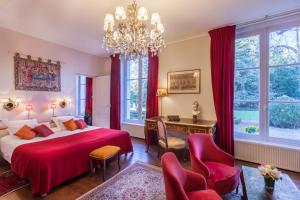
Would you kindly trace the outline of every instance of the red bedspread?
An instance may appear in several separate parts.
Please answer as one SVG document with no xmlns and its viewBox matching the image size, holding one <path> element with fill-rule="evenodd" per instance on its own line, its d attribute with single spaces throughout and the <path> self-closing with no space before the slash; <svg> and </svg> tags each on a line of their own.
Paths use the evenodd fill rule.
<svg viewBox="0 0 300 200">
<path fill-rule="evenodd" d="M 120 146 L 122 153 L 127 153 L 133 151 L 130 135 L 127 132 L 116 130 L 100 128 L 98 129 L 84 132 L 68 136 L 61 137 L 33 143 L 21 145 L 16 148 L 13 153 L 11 166 L 13 171 L 18 174 L 22 178 L 30 180 L 33 195 L 34 194 L 44 194 L 49 192 L 51 188 L 52 188 L 71 178 L 75 177 L 90 170 L 89 161 L 89 153 L 95 149 L 107 145 L 111 145 Z"/>
</svg>

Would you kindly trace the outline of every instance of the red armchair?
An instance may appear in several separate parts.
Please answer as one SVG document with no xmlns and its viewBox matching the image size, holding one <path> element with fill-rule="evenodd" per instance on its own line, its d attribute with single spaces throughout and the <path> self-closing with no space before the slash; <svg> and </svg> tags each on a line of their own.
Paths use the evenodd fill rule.
<svg viewBox="0 0 300 200">
<path fill-rule="evenodd" d="M 166 200 L 194 200 L 192 199 L 199 200 L 221 200 L 221 197 L 213 190 L 207 190 L 207 187 L 205 179 L 202 175 L 187 170 L 182 167 L 178 161 L 174 153 L 168 152 L 162 156 L 161 160 L 163 171 L 165 185 L 166 195 Z"/>
<path fill-rule="evenodd" d="M 238 188 L 239 184 L 240 173 L 240 169 L 234 166 L 234 158 L 229 154 L 225 152 L 218 148 L 213 139 L 210 135 L 204 134 L 194 134 L 189 136 L 188 140 L 190 151 L 190 157 L 191 161 L 192 169 L 195 172 L 201 173 L 206 179 L 208 186 L 208 188 L 216 190 L 219 195 L 223 195 L 229 193 Z"/>
</svg>

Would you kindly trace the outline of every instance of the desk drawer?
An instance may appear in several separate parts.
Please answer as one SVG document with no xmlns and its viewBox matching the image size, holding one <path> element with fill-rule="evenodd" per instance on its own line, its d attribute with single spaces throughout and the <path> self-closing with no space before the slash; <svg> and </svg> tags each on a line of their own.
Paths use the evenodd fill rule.
<svg viewBox="0 0 300 200">
<path fill-rule="evenodd" d="M 209 128 L 194 127 L 190 127 L 192 128 L 189 128 L 189 133 L 191 134 L 198 133 L 202 133 L 209 134 Z"/>
<path fill-rule="evenodd" d="M 167 129 L 168 131 L 181 132 L 187 132 L 188 129 L 186 128 L 188 127 L 176 125 L 170 124 L 167 125 Z"/>
</svg>

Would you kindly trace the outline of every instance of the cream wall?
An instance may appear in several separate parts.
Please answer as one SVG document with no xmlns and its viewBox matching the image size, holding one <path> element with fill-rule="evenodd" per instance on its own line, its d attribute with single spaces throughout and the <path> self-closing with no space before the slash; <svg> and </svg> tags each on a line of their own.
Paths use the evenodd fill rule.
<svg viewBox="0 0 300 200">
<path fill-rule="evenodd" d="M 39 121 L 49 121 L 52 113 L 48 108 L 49 103 L 50 104 L 58 98 L 63 97 L 71 98 L 73 103 L 66 109 L 56 108 L 56 115 L 75 115 L 75 74 L 82 74 L 90 76 L 97 76 L 101 74 L 105 61 L 105 59 L 77 51 L 66 47 L 28 36 L 20 33 L 5 29 L 0 28 L 0 98 L 17 97 L 21 97 L 22 102 L 18 108 L 10 112 L 3 109 L 0 103 L 0 118 L 11 119 L 25 119 L 27 116 L 25 109 L 26 104 L 33 104 L 32 118 L 38 118 Z M 17 52 L 35 57 L 41 57 L 47 59 L 58 60 L 62 62 L 61 67 L 61 92 L 40 92 L 16 91 L 14 88 L 14 59 L 13 61 L 14 52 Z"/>
<path fill-rule="evenodd" d="M 163 50 L 160 55 L 159 66 L 159 87 L 167 88 L 167 72 L 186 70 L 193 69 L 201 69 L 201 81 L 200 94 L 170 94 L 162 99 L 163 105 L 162 115 L 178 115 L 181 117 L 185 117 L 192 118 L 192 103 L 196 100 L 199 102 L 201 111 L 201 118 L 208 120 L 216 120 L 213 100 L 211 80 L 210 55 L 210 39 L 208 35 L 197 38 L 180 42 L 167 45 L 167 48 Z"/>
</svg>

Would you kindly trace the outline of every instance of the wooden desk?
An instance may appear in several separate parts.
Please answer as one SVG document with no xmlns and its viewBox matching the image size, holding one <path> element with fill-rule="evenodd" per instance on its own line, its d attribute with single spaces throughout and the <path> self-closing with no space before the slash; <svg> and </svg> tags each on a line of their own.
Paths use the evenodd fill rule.
<svg viewBox="0 0 300 200">
<path fill-rule="evenodd" d="M 162 119 L 166 125 L 167 130 L 170 131 L 176 132 L 180 132 L 184 133 L 188 135 L 196 133 L 202 133 L 209 134 L 215 137 L 216 125 L 216 121 L 198 120 L 195 124 L 192 119 L 186 118 L 181 118 L 180 121 L 168 121 L 166 117 L 162 117 Z M 146 152 L 148 152 L 150 144 L 149 143 L 149 132 L 152 131 L 156 131 L 157 129 L 156 120 L 157 122 L 158 117 L 153 117 L 155 118 L 149 118 L 145 120 L 144 132 L 147 148 Z"/>
</svg>

